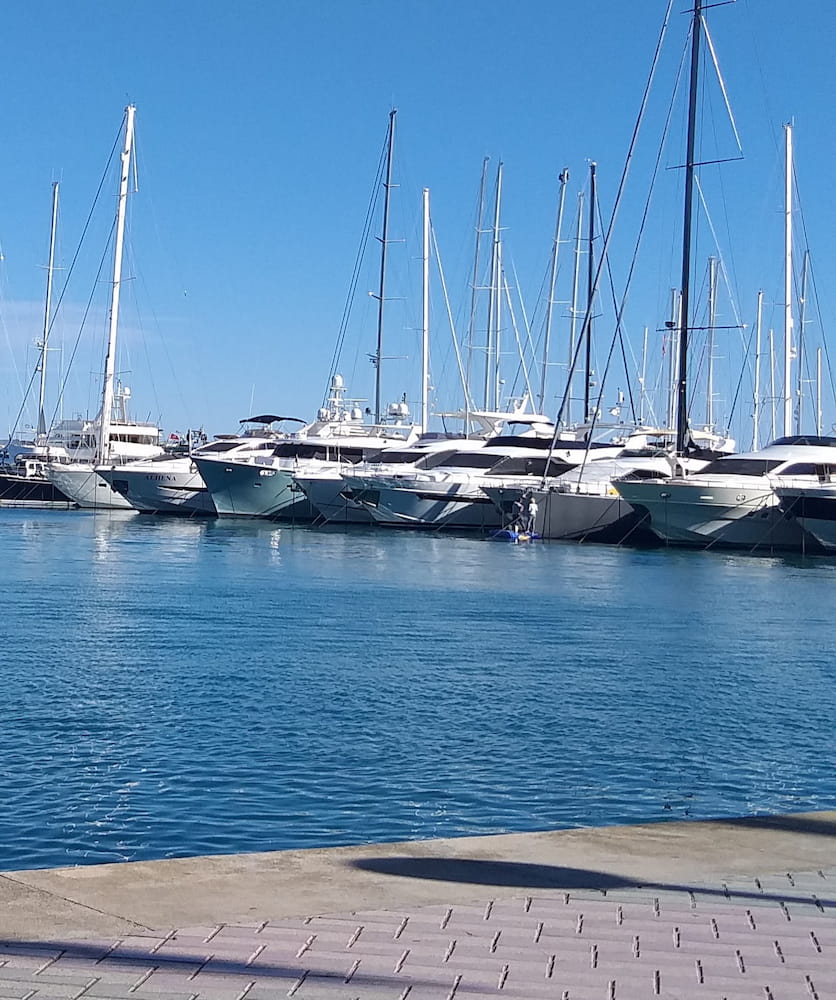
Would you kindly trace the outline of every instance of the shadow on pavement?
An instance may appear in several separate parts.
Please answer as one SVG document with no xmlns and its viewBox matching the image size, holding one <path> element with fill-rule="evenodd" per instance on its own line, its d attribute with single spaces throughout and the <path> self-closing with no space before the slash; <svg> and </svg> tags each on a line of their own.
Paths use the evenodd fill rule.
<svg viewBox="0 0 836 1000">
<path fill-rule="evenodd" d="M 730 900 L 750 900 L 815 904 L 821 910 L 836 908 L 836 899 L 824 899 L 805 889 L 794 889 L 788 880 L 787 892 L 775 891 L 762 892 L 754 888 L 751 892 L 727 887 L 718 888 L 699 883 L 683 884 L 644 881 L 599 871 L 541 864 L 446 857 L 387 856 L 375 858 L 356 859 L 348 864 L 353 868 L 391 876 L 490 886 L 515 887 L 523 889 L 578 890 L 597 890 L 603 893 L 611 890 L 632 889 L 690 893 L 704 897 L 720 897 Z M 827 888 L 829 883 L 822 878 L 822 887 Z"/>
</svg>

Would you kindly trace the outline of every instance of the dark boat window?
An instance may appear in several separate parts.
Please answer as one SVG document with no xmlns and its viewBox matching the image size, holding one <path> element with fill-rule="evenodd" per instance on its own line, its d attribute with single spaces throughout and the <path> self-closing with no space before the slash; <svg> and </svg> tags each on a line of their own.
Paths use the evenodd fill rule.
<svg viewBox="0 0 836 1000">
<path fill-rule="evenodd" d="M 524 437 L 516 435 L 501 435 L 487 439 L 487 444 L 491 447 L 504 447 L 527 448 L 534 450 L 543 450 L 547 451 L 551 449 L 553 443 L 551 437 L 545 438 Z M 554 447 L 561 447 L 560 442 Z"/>
<path fill-rule="evenodd" d="M 458 468 L 489 469 L 502 460 L 503 456 L 494 454 L 486 454 L 483 452 L 475 452 L 471 453 L 463 452 L 458 452 L 436 465 L 436 468 L 454 467 Z"/>
<path fill-rule="evenodd" d="M 817 474 L 817 467 L 815 463 L 796 463 L 781 471 L 781 476 L 812 476 Z"/>
<path fill-rule="evenodd" d="M 422 457 L 421 452 L 409 451 L 380 451 L 371 455 L 367 461 L 371 464 L 384 464 L 388 465 L 405 464 L 412 464 Z"/>
<path fill-rule="evenodd" d="M 644 469 L 638 468 L 621 478 L 627 481 L 644 480 L 650 480 L 670 478 L 670 472 L 660 470 Z"/>
<path fill-rule="evenodd" d="M 523 456 L 521 457 L 509 457 L 502 460 L 489 470 L 488 475 L 495 476 L 515 476 L 520 475 L 543 476 L 558 476 L 573 467 L 554 457 L 548 463 L 548 472 L 547 468 L 547 457 L 538 457 Z"/>
<path fill-rule="evenodd" d="M 761 477 L 767 474 L 783 463 L 786 459 L 751 459 L 728 457 L 712 462 L 696 474 L 700 476 L 717 474 L 724 475 Z"/>
<path fill-rule="evenodd" d="M 242 442 L 235 440 L 225 440 L 216 442 L 203 446 L 199 450 L 199 454 L 210 453 L 216 453 L 225 452 L 240 446 Z M 267 447 L 273 447 L 268 442 Z"/>
</svg>

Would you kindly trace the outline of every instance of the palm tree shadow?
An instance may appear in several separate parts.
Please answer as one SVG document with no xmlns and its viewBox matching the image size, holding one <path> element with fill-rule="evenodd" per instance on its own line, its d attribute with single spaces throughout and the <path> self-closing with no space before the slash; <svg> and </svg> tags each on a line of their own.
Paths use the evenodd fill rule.
<svg viewBox="0 0 836 1000">
<path fill-rule="evenodd" d="M 836 899 L 824 899 L 802 890 L 794 890 L 788 881 L 787 891 L 747 891 L 725 886 L 718 888 L 697 883 L 685 884 L 645 881 L 600 871 L 559 866 L 508 861 L 495 861 L 450 857 L 388 857 L 354 859 L 349 866 L 362 870 L 399 877 L 488 886 L 514 887 L 522 889 L 599 891 L 606 895 L 607 891 L 637 889 L 670 892 L 694 893 L 702 897 L 798 903 L 814 903 L 820 909 L 836 909 Z"/>
</svg>

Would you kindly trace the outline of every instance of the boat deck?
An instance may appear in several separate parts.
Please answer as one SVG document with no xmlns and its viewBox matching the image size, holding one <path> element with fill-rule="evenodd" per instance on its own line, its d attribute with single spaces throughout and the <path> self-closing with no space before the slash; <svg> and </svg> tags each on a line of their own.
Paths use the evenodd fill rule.
<svg viewBox="0 0 836 1000">
<path fill-rule="evenodd" d="M 0 873 L 0 997 L 21 1000 L 272 1000 L 479 1000 L 484 997 L 626 1000 L 658 997 L 681 1000 L 826 1000 L 836 995 L 836 811 L 733 820 L 678 822 L 256 854 Z"/>
</svg>

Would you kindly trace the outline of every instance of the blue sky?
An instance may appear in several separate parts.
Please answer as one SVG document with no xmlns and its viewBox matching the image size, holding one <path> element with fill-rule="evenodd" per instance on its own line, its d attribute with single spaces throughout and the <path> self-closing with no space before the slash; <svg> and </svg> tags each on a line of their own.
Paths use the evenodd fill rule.
<svg viewBox="0 0 836 1000">
<path fill-rule="evenodd" d="M 503 241 L 509 283 L 518 289 L 536 340 L 543 320 L 542 288 L 554 232 L 559 170 L 570 167 L 563 237 L 570 235 L 589 160 L 597 161 L 600 213 L 609 217 L 667 2 L 644 0 L 639 4 L 484 0 L 448 2 L 144 2 L 127 9 L 91 0 L 71 4 L 34 0 L 6 5 L 1 43 L 5 88 L 0 117 L 5 152 L 0 162 L 0 421 L 5 432 L 20 407 L 20 385 L 28 380 L 41 320 L 51 180 L 61 179 L 60 289 L 129 100 L 136 104 L 140 192 L 132 199 L 129 266 L 120 367 L 133 390 L 136 417 L 159 417 L 168 430 L 202 425 L 212 433 L 232 430 L 250 409 L 312 417 L 323 395 L 391 108 L 398 107 L 387 318 L 384 396 L 416 401 L 420 191 L 430 187 L 433 223 L 460 337 L 466 325 L 481 160 L 504 164 Z M 734 325 L 736 310 L 751 329 L 759 288 L 777 331 L 782 283 L 782 122 L 794 117 L 797 174 L 823 323 L 808 312 L 810 343 L 832 325 L 833 199 L 832 51 L 836 14 L 824 0 L 792 5 L 772 0 L 742 0 L 709 10 L 709 23 L 743 146 L 744 160 L 704 171 L 703 184 L 732 290 L 719 295 L 718 325 Z M 107 288 L 95 275 L 113 217 L 115 178 L 110 174 L 54 329 L 64 354 L 51 357 L 52 370 L 66 364 L 90 293 L 95 302 L 68 379 L 63 412 L 95 410 Z M 656 348 L 677 274 L 681 171 L 662 170 L 625 315 L 625 331 L 638 358 L 645 325 Z M 617 295 L 623 290 L 651 172 L 687 31 L 685 5 L 674 6 L 645 129 L 633 165 L 610 256 Z M 374 373 L 366 355 L 374 349 L 377 244 L 372 241 L 359 282 L 340 366 L 354 397 L 370 399 Z M 433 277 L 433 404 L 440 410 L 458 405 L 447 321 L 438 280 Z M 737 156 L 717 84 L 708 73 L 703 97 L 705 159 Z M 740 379 L 741 333 L 716 350 L 723 373 L 717 408 L 728 410 L 738 391 L 733 421 L 743 426 L 751 407 Z M 663 167 L 681 163 L 684 130 L 681 92 Z M 694 259 L 698 286 L 712 246 L 703 223 Z M 612 306 L 601 304 L 599 365 L 612 335 Z M 568 298 L 572 246 L 564 244 L 557 299 Z M 559 307 L 553 335 L 562 362 L 569 323 Z M 554 366 L 546 409 L 555 412 L 563 384 Z M 826 425 L 836 417 L 830 398 L 825 399 Z M 610 396 L 627 381 L 613 373 Z"/>
</svg>

